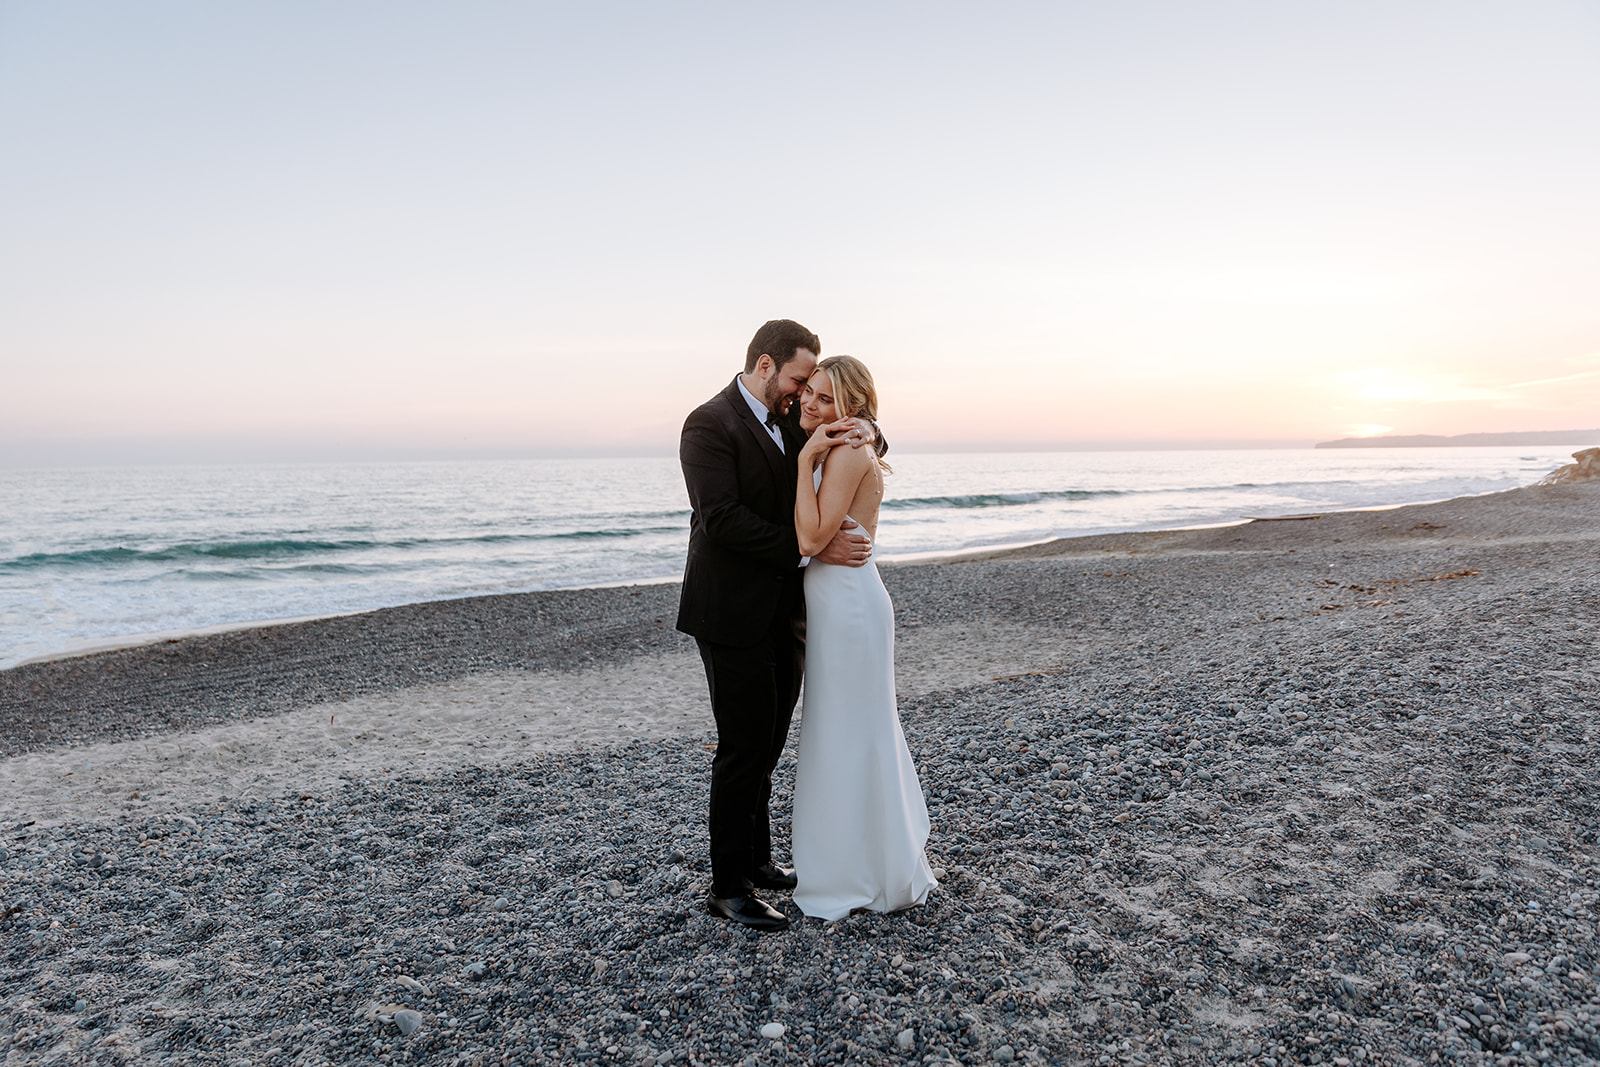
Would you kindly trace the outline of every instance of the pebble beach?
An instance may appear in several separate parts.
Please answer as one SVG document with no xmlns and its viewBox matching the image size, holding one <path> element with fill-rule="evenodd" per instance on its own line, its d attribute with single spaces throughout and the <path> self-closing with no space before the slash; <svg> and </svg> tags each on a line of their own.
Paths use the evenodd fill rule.
<svg viewBox="0 0 1600 1067">
<path fill-rule="evenodd" d="M 1276 518 L 1217 528 L 1098 536 L 882 569 L 897 612 L 899 708 L 933 818 L 929 852 L 941 884 L 921 908 L 819 923 L 771 893 L 796 926 L 764 937 L 709 918 L 704 808 L 714 734 L 694 643 L 673 630 L 676 584 L 460 599 L 163 642 L 0 670 L 0 1063 L 13 1064 L 1096 1064 L 1589 1064 L 1600 1058 L 1597 920 L 1600 916 L 1600 484 L 1589 481 L 1383 510 Z M 798 720 L 774 799 L 778 850 L 784 857 Z"/>
</svg>

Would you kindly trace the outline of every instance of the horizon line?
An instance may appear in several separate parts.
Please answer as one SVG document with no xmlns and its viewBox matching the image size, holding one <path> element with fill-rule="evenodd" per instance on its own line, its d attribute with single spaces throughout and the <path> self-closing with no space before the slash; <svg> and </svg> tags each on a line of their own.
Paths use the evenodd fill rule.
<svg viewBox="0 0 1600 1067">
<path fill-rule="evenodd" d="M 665 458 L 677 455 L 676 445 L 622 446 L 411 448 L 313 446 L 296 448 L 207 445 L 186 445 L 175 442 L 140 445 L 129 442 L 118 446 L 102 443 L 86 447 L 29 447 L 19 450 L 0 443 L 0 470 L 157 466 L 205 466 L 322 463 L 445 462 L 503 460 L 620 459 Z M 1142 439 L 1125 441 L 939 442 L 914 441 L 900 445 L 891 439 L 890 452 L 905 455 L 972 454 L 987 453 L 1012 454 L 1070 452 L 1204 451 L 1313 449 L 1318 438 L 1291 438 Z"/>
<path fill-rule="evenodd" d="M 337 463 L 433 463 L 534 460 L 651 459 L 675 457 L 677 448 L 666 446 L 617 446 L 493 448 L 324 448 L 280 449 L 235 447 L 125 446 L 112 456 L 112 449 L 104 445 L 81 449 L 31 448 L 21 455 L 0 444 L 0 470 L 29 470 L 152 467 L 259 466 Z M 898 445 L 891 439 L 890 454 L 913 455 L 971 454 L 1035 454 L 1044 453 L 1311 450 L 1328 443 L 1327 439 L 1307 438 L 1189 438 L 1116 441 L 1035 442 L 914 442 Z M 1373 442 L 1372 447 L 1383 438 L 1347 439 Z M 1542 447 L 1510 444 L 1505 447 Z"/>
</svg>

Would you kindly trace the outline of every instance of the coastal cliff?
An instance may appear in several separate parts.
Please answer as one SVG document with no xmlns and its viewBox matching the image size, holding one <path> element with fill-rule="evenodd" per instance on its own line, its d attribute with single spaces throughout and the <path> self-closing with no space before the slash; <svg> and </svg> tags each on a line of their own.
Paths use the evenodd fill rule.
<svg viewBox="0 0 1600 1067">
<path fill-rule="evenodd" d="M 1600 445 L 1600 429 L 1540 431 L 1499 433 L 1475 433 L 1449 436 L 1433 435 L 1402 435 L 1377 437 L 1347 438 L 1317 443 L 1314 447 L 1318 449 L 1344 448 L 1411 447 L 1470 447 L 1503 446 Z"/>
</svg>

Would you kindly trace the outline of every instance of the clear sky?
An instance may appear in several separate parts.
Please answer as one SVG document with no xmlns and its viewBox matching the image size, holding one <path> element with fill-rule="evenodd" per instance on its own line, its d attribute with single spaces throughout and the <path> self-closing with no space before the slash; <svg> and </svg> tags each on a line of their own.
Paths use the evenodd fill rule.
<svg viewBox="0 0 1600 1067">
<path fill-rule="evenodd" d="M 1355 433 L 1443 433 L 1600 426 L 1600 4 L 1578 1 L 789 4 L 273 2 L 0 2 L 0 456 L 15 461 L 672 449 L 684 413 L 727 383 L 762 320 L 793 316 L 876 371 L 890 438 L 905 447 L 1317 440 Z"/>
</svg>

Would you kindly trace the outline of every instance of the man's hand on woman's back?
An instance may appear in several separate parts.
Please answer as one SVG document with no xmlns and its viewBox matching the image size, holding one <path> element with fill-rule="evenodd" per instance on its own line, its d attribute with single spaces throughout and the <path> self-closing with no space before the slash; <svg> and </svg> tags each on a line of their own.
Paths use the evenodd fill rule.
<svg viewBox="0 0 1600 1067">
<path fill-rule="evenodd" d="M 865 534 L 861 533 L 856 522 L 847 516 L 841 526 L 827 546 L 812 558 L 828 564 L 858 567 L 863 565 L 870 559 L 872 542 Z"/>
</svg>

